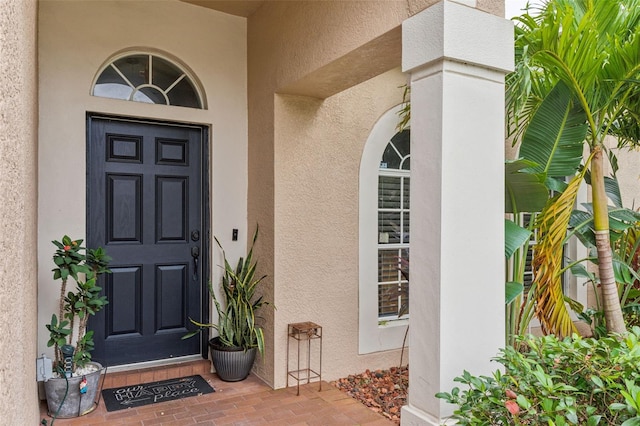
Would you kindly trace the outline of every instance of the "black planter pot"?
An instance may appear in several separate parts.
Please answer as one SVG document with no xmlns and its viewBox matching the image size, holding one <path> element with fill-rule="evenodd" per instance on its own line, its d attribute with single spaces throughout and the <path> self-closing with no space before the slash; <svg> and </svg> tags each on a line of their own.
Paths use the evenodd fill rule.
<svg viewBox="0 0 640 426">
<path fill-rule="evenodd" d="M 217 374 L 222 381 L 232 382 L 244 380 L 250 374 L 256 355 L 257 348 L 252 348 L 246 351 L 239 347 L 230 347 L 222 345 L 217 336 L 209 341 L 210 352 L 213 364 Z"/>
</svg>

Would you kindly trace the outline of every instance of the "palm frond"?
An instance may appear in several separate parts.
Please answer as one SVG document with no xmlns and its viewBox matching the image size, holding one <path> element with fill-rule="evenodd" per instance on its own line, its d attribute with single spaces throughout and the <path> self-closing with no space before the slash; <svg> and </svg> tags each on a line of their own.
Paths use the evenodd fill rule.
<svg viewBox="0 0 640 426">
<path fill-rule="evenodd" d="M 543 208 L 549 197 L 549 192 L 545 184 L 545 175 L 538 173 L 527 172 L 538 165 L 531 161 L 523 160 L 505 161 L 505 213 L 533 212 L 538 212 Z"/>
<path fill-rule="evenodd" d="M 505 258 L 508 259 L 513 255 L 515 251 L 526 243 L 530 238 L 533 233 L 529 230 L 524 228 L 518 225 L 511 220 L 505 219 Z"/>
<path fill-rule="evenodd" d="M 538 164 L 532 169 L 538 173 L 542 173 L 550 177 L 561 177 L 573 175 L 578 169 L 582 160 L 583 150 L 583 144 L 587 131 L 585 111 L 575 105 L 571 91 L 564 82 L 559 82 L 546 97 L 532 118 L 523 137 L 520 152 L 521 157 Z"/>
<path fill-rule="evenodd" d="M 534 280 L 536 284 L 536 304 L 535 311 L 544 332 L 565 336 L 570 336 L 576 329 L 565 303 L 565 296 L 563 292 L 561 276 L 563 268 L 563 247 L 572 211 L 583 176 L 584 171 L 573 178 L 563 193 L 551 200 L 547 207 L 537 216 L 536 223 L 539 234 L 533 260 Z"/>
<path fill-rule="evenodd" d="M 520 123 L 518 132 L 522 134 L 542 101 L 559 81 L 564 81 L 587 114 L 591 147 L 602 143 L 604 136 L 610 133 L 620 137 L 620 143 L 637 145 L 640 135 L 640 125 L 638 120 L 640 97 L 638 81 L 640 77 L 640 59 L 637 53 L 640 49 L 640 0 L 556 0 L 546 2 L 539 15 L 521 17 L 516 28 L 516 69 L 507 79 L 507 107 L 509 124 Z"/>
</svg>

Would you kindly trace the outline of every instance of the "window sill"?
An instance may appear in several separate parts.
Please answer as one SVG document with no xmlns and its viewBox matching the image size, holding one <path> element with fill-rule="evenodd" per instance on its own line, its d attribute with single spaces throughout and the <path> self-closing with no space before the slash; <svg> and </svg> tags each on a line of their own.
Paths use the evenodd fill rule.
<svg viewBox="0 0 640 426">
<path fill-rule="evenodd" d="M 378 323 L 378 328 L 390 328 L 402 326 L 408 326 L 409 324 L 409 318 L 404 318 L 400 319 L 384 320 L 379 320 Z"/>
</svg>

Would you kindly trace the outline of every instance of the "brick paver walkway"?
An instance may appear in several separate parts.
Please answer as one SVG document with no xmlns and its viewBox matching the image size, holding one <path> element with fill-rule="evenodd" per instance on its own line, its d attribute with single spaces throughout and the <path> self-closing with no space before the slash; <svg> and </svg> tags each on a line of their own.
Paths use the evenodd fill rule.
<svg viewBox="0 0 640 426">
<path fill-rule="evenodd" d="M 133 371 L 125 373 L 107 373 L 104 388 L 143 383 L 200 374 L 216 389 L 215 393 L 107 413 L 102 401 L 92 413 L 73 419 L 56 419 L 53 426 L 90 425 L 163 425 L 306 425 L 354 425 L 391 426 L 392 422 L 367 408 L 328 383 L 323 383 L 321 392 L 317 382 L 302 386 L 298 397 L 295 388 L 273 390 L 253 375 L 241 382 L 231 383 L 220 381 L 216 375 L 209 372 L 209 361 L 202 361 L 175 366 Z M 52 420 L 46 413 L 46 403 L 42 402 L 41 409 L 42 418 L 50 425 Z"/>
</svg>

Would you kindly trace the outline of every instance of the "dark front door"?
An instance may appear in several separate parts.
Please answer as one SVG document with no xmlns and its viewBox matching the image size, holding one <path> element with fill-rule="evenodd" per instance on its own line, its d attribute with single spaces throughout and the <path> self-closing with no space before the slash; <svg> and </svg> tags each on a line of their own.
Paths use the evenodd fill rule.
<svg viewBox="0 0 640 426">
<path fill-rule="evenodd" d="M 94 332 L 95 348 L 92 358 L 107 365 L 115 365 L 199 354 L 201 350 L 201 340 L 196 337 L 186 340 L 180 338 L 186 333 L 190 318 L 202 319 L 203 261 L 206 257 L 203 236 L 207 234 L 203 205 L 203 153 L 205 145 L 205 128 L 90 116 L 88 120 L 87 207 L 87 247 L 102 246 L 113 259 L 110 265 L 111 273 L 100 278 L 109 302 L 105 309 L 91 319 L 90 327 Z"/>
</svg>

